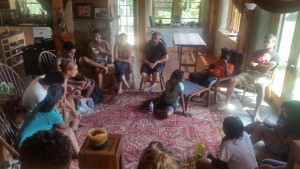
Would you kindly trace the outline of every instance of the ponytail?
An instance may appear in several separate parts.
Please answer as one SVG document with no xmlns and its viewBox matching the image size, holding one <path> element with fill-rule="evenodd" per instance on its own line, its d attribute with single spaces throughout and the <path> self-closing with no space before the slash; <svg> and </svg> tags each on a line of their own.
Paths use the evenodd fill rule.
<svg viewBox="0 0 300 169">
<path fill-rule="evenodd" d="M 64 94 L 64 90 L 63 86 L 56 84 L 54 85 L 52 85 L 48 88 L 46 97 L 41 101 L 39 111 L 42 112 L 47 112 L 51 111 L 54 107 L 59 101 L 63 95 Z"/>
</svg>

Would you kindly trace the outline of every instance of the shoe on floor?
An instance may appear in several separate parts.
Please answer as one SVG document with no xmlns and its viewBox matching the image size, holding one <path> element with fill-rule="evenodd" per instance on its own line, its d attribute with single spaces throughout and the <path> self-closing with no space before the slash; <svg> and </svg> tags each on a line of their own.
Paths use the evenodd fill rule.
<svg viewBox="0 0 300 169">
<path fill-rule="evenodd" d="M 156 85 L 152 85 L 154 86 L 146 87 L 144 90 L 145 93 L 152 92 L 154 89 Z"/>
</svg>

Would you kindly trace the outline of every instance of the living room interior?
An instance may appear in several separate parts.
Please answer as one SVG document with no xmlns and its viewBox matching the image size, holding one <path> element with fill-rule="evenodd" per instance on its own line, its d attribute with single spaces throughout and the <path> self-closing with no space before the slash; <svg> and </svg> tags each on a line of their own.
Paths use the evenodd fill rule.
<svg viewBox="0 0 300 169">
<path fill-rule="evenodd" d="M 226 87 L 221 88 L 222 92 L 214 93 L 210 91 L 210 98 L 208 108 L 204 98 L 197 96 L 192 97 L 187 110 L 193 117 L 186 117 L 176 114 L 165 120 L 158 120 L 146 110 L 139 108 L 143 101 L 157 97 L 162 93 L 161 87 L 157 84 L 154 92 L 145 94 L 140 88 L 141 82 L 140 68 L 142 63 L 142 49 L 146 41 L 150 40 L 153 32 L 159 32 L 167 48 L 169 59 L 166 63 L 163 74 L 165 83 L 175 69 L 181 69 L 184 73 L 184 80 L 188 80 L 189 73 L 206 69 L 220 58 L 222 48 L 228 48 L 245 54 L 244 65 L 256 50 L 263 48 L 265 35 L 272 34 L 278 38 L 274 50 L 280 55 L 280 62 L 276 67 L 271 83 L 267 87 L 265 97 L 260 110 L 262 120 L 267 119 L 276 124 L 282 102 L 289 100 L 300 100 L 299 92 L 300 88 L 299 60 L 300 54 L 299 46 L 300 42 L 300 3 L 296 0 L 208 0 L 103 0 L 99 1 L 93 0 L 3 0 L 0 4 L 0 29 L 1 47 L 0 52 L 1 62 L 15 71 L 21 78 L 26 88 L 33 79 L 43 74 L 39 65 L 39 54 L 43 51 L 49 51 L 58 56 L 62 55 L 63 42 L 72 41 L 76 47 L 76 57 L 85 56 L 87 52 L 86 48 L 88 43 L 93 37 L 93 29 L 100 29 L 113 52 L 119 33 L 127 33 L 128 41 L 133 46 L 133 53 L 132 57 L 133 71 L 129 76 L 130 88 L 120 95 L 115 93 L 116 85 L 114 64 L 108 65 L 108 72 L 105 76 L 103 86 L 104 102 L 94 106 L 94 113 L 83 116 L 83 121 L 87 126 L 79 128 L 76 133 L 77 140 L 82 149 L 77 160 L 72 160 L 71 168 L 83 168 L 104 166 L 131 169 L 136 168 L 144 148 L 152 141 L 160 141 L 172 152 L 178 161 L 181 168 L 191 169 L 196 168 L 197 145 L 204 143 L 204 152 L 206 156 L 208 152 L 217 153 L 223 136 L 222 125 L 223 119 L 228 116 L 239 116 L 245 125 L 252 122 L 256 101 L 255 91 L 249 90 L 243 99 L 243 88 L 236 88 L 232 101 L 233 108 L 222 110 L 218 109 L 226 97 Z M 116 161 L 102 161 L 97 163 L 97 157 L 84 158 L 90 153 L 86 150 L 87 130 L 97 127 L 105 128 L 111 136 L 111 140 L 119 143 L 115 155 Z M 175 36 L 181 35 L 187 38 L 188 34 L 193 35 L 189 40 L 195 40 L 195 34 L 205 43 L 198 45 L 177 45 Z M 299 166 L 299 153 L 299 141 L 294 141 L 295 151 L 290 152 L 288 168 Z M 10 152 L 1 139 L 1 150 L 0 161 L 8 161 Z M 0 99 L 1 108 L 7 100 Z M 214 95 L 221 101 L 215 102 Z"/>
</svg>

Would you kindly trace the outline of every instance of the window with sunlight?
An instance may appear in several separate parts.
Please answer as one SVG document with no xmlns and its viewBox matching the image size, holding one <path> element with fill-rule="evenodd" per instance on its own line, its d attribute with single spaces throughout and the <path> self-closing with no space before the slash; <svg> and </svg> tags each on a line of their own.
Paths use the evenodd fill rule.
<svg viewBox="0 0 300 169">
<path fill-rule="evenodd" d="M 154 18 L 156 23 L 159 24 L 170 24 L 171 22 L 172 10 L 172 6 L 173 0 L 155 0 L 154 3 Z"/>
<path fill-rule="evenodd" d="M 201 0 L 189 0 L 191 1 L 186 1 L 184 4 L 184 8 L 181 8 L 182 12 L 181 16 L 182 22 L 183 23 L 187 23 L 192 22 L 197 23 L 199 21 L 200 11 Z"/>
<path fill-rule="evenodd" d="M 180 25 L 186 25 L 193 26 L 198 25 L 200 16 L 201 0 L 182 0 L 178 1 L 168 0 L 154 0 L 153 11 L 153 15 L 154 20 L 157 25 L 169 25 L 171 24 L 179 26 Z"/>
<path fill-rule="evenodd" d="M 228 18 L 227 23 L 227 27 L 226 27 L 229 32 L 232 33 L 232 32 L 237 33 L 239 31 L 239 27 L 240 23 L 241 14 L 238 10 L 234 5 L 232 1 L 233 0 L 231 0 L 229 6 Z"/>
<path fill-rule="evenodd" d="M 41 5 L 37 0 L 26 0 L 26 14 L 29 15 L 47 15 L 47 11 L 44 10 Z"/>
<path fill-rule="evenodd" d="M 128 38 L 128 42 L 132 45 L 136 44 L 135 43 L 134 36 L 134 16 L 133 4 L 133 0 L 119 0 L 118 5 L 118 12 L 121 18 L 120 17 L 119 24 L 119 33 L 126 33 Z"/>
<path fill-rule="evenodd" d="M 285 73 L 290 52 L 291 45 L 294 34 L 296 21 L 298 12 L 293 13 L 283 14 L 280 28 L 280 33 L 279 35 L 277 45 L 278 43 L 277 49 L 281 59 L 280 63 L 275 70 L 275 74 L 272 85 L 272 89 L 275 93 L 276 95 L 280 97 L 281 95 L 282 90 L 283 86 L 283 80 L 285 76 Z"/>
</svg>

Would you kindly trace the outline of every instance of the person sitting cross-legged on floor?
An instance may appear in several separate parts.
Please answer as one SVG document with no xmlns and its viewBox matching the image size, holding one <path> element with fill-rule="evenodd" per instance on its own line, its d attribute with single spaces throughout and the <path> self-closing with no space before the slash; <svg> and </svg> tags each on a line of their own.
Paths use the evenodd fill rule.
<svg viewBox="0 0 300 169">
<path fill-rule="evenodd" d="M 59 132 L 55 130 L 42 130 L 44 131 L 39 131 L 34 134 L 26 139 L 23 143 L 20 149 L 20 157 L 21 169 L 70 169 L 71 159 L 73 155 L 72 143 L 68 137 Z"/>
<path fill-rule="evenodd" d="M 300 139 L 300 130 L 298 130 L 300 127 L 300 112 L 299 114 L 300 106 L 300 101 L 294 100 L 290 100 L 292 101 L 287 101 L 283 102 L 280 110 L 281 112 L 278 119 L 277 124 L 273 124 L 267 121 L 261 122 L 255 122 L 251 123 L 245 127 L 245 131 L 249 134 L 253 145 L 254 145 L 260 141 L 264 141 L 264 148 L 257 151 L 263 153 L 264 151 L 269 152 L 280 157 L 282 160 L 287 160 L 289 152 L 289 148 L 292 140 Z M 263 154 L 256 154 L 262 156 Z M 263 158 L 268 158 L 266 157 L 260 157 Z M 257 160 L 262 160 L 261 158 Z"/>
<path fill-rule="evenodd" d="M 270 34 L 265 37 L 265 48 L 260 50 L 255 51 L 251 58 L 250 59 L 247 63 L 246 67 L 246 71 L 238 75 L 229 82 L 226 98 L 226 103 L 224 109 L 228 105 L 234 92 L 234 89 L 236 85 L 242 84 L 253 84 L 254 81 L 257 89 L 256 106 L 254 112 L 253 121 L 260 121 L 260 117 L 259 112 L 260 107 L 264 98 L 265 92 L 265 87 L 269 84 L 269 80 L 268 80 L 271 75 L 270 70 L 271 70 L 276 67 L 279 62 L 280 58 L 278 53 L 275 51 L 273 49 L 276 43 L 276 38 L 274 35 Z M 271 59 L 267 63 L 268 59 L 264 59 L 266 58 L 265 54 L 267 54 L 271 55 Z M 263 62 L 261 61 L 264 60 Z"/>
<path fill-rule="evenodd" d="M 190 115 L 186 113 L 185 108 L 185 103 L 183 94 L 184 90 L 184 86 L 182 83 L 183 74 L 184 72 L 177 69 L 172 73 L 170 78 L 166 83 L 166 89 L 161 96 L 155 108 L 154 112 L 157 118 L 162 119 L 168 118 L 170 116 L 175 112 L 179 104 L 178 102 L 180 99 L 183 111 L 182 113 L 186 116 Z"/>
<path fill-rule="evenodd" d="M 144 149 L 144 150 L 139 160 L 139 162 L 137 168 L 138 169 L 179 169 L 179 167 L 178 163 L 174 158 L 164 147 L 162 143 L 155 141 L 151 141 L 153 142 L 150 142 L 148 147 Z"/>
<path fill-rule="evenodd" d="M 223 130 L 225 135 L 222 139 L 219 152 L 217 156 L 210 154 L 207 155 L 207 158 L 203 158 L 197 161 L 196 166 L 197 169 L 253 169 L 258 166 L 256 160 L 249 135 L 244 131 L 244 125 L 239 117 L 230 116 L 225 118 L 223 122 Z"/>
<path fill-rule="evenodd" d="M 160 40 L 160 35 L 158 32 L 154 32 L 151 37 L 151 41 L 147 43 L 146 44 L 143 50 L 143 54 L 144 56 L 142 62 L 141 69 L 140 71 L 141 75 L 145 81 L 150 82 L 150 86 L 145 88 L 144 91 L 147 92 L 151 92 L 155 87 L 160 75 L 164 68 L 163 64 L 168 60 L 168 56 L 167 51 L 165 46 Z M 150 74 L 152 74 L 152 78 L 151 79 Z"/>
<path fill-rule="evenodd" d="M 60 103 L 65 99 L 64 94 L 64 87 L 60 85 L 52 85 L 48 88 L 46 97 L 35 107 L 31 115 L 26 119 L 19 132 L 17 142 L 18 146 L 21 147 L 24 141 L 35 133 L 42 130 L 56 130 L 69 138 L 72 144 L 72 147 L 75 155 L 77 155 L 79 151 L 79 146 L 76 139 L 75 134 L 72 128 L 68 127 L 64 121 L 63 117 L 57 109 Z M 61 113 L 64 114 L 64 112 Z"/>
<path fill-rule="evenodd" d="M 208 67 L 208 70 L 199 72 L 193 72 L 189 74 L 189 81 L 196 83 L 204 87 L 210 87 L 213 83 L 215 81 L 220 78 L 227 77 L 231 75 L 233 73 L 234 69 L 234 65 L 231 63 L 229 63 L 230 59 L 230 52 L 228 51 L 223 51 L 220 59 L 216 61 L 217 62 L 213 64 Z"/>
<path fill-rule="evenodd" d="M 115 44 L 114 51 L 114 63 L 116 70 L 116 75 L 119 86 L 118 87 L 118 94 L 122 94 L 123 92 L 122 86 L 125 85 L 126 89 L 130 88 L 126 80 L 125 74 L 129 72 L 131 68 L 131 65 L 130 60 L 131 62 L 132 49 L 131 45 L 127 42 L 127 35 L 124 33 L 123 33 L 119 35 L 119 42 Z"/>
</svg>

